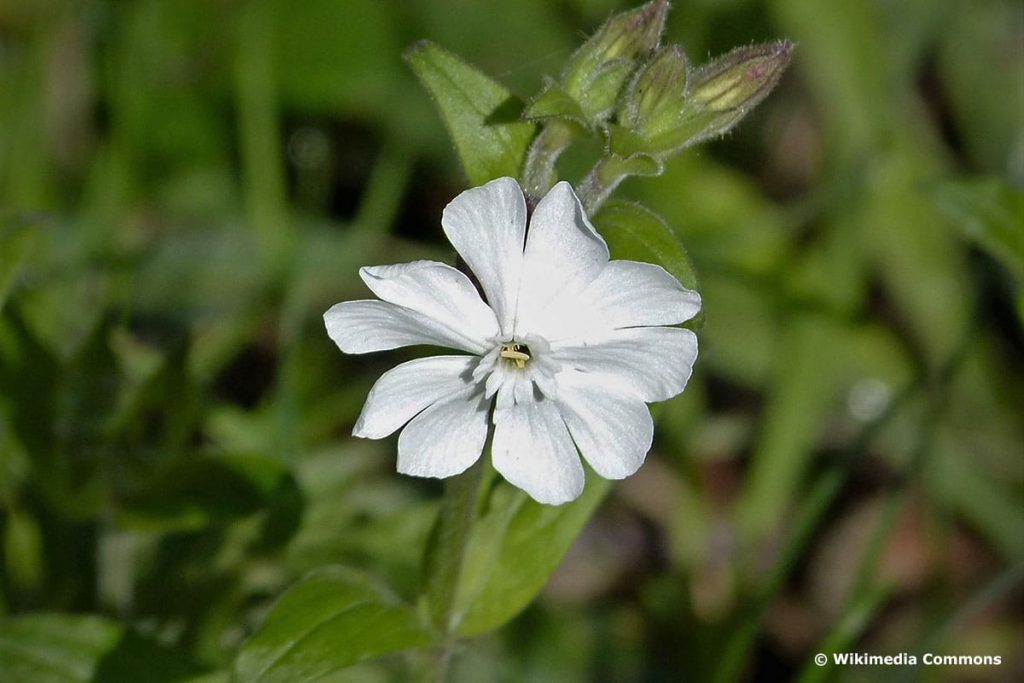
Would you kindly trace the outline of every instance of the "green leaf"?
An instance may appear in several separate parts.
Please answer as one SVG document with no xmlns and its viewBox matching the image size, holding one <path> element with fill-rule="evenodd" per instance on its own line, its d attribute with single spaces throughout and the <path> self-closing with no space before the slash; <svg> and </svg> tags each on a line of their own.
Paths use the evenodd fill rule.
<svg viewBox="0 0 1024 683">
<path fill-rule="evenodd" d="M 938 183 L 932 189 L 932 197 L 941 210 L 952 219 L 963 234 L 1004 264 L 1018 279 L 1024 279 L 1024 193 L 998 178 L 947 181 Z"/>
<path fill-rule="evenodd" d="M 595 226 L 608 243 L 613 258 L 634 260 L 652 263 L 662 266 L 688 288 L 698 290 L 698 278 L 685 248 L 675 233 L 659 215 L 641 205 L 623 200 L 613 200 L 606 203 L 594 220 Z"/>
<path fill-rule="evenodd" d="M 965 440 L 956 438 L 949 429 L 940 428 L 935 441 L 933 459 L 922 475 L 923 481 L 928 491 L 940 505 L 952 509 L 989 541 L 992 547 L 1014 562 L 1024 560 L 1024 537 L 1019 532 L 1019 526 L 1006 522 L 1019 516 L 1019 499 L 1014 488 L 982 471 L 966 455 Z"/>
<path fill-rule="evenodd" d="M 741 532 L 745 538 L 759 540 L 780 528 L 785 515 L 793 504 L 793 491 L 798 490 L 811 463 L 823 424 L 832 408 L 839 384 L 837 380 L 841 358 L 850 348 L 845 329 L 820 316 L 803 315 L 791 317 L 779 344 L 778 351 L 781 365 L 766 400 L 766 406 L 752 455 L 746 482 L 737 504 L 737 516 Z"/>
<path fill-rule="evenodd" d="M 518 177 L 536 125 L 520 120 L 522 103 L 509 93 L 505 88 L 454 55 L 426 40 L 413 45 L 404 55 L 421 82 L 431 95 L 453 139 L 470 183 L 477 186 L 497 177 Z"/>
<path fill-rule="evenodd" d="M 4 537 L 4 549 L 5 561 L 8 577 L 15 588 L 30 589 L 34 588 L 39 584 L 43 573 L 42 534 L 39 524 L 33 515 L 14 507 L 7 509 L 7 516 Z"/>
<path fill-rule="evenodd" d="M 286 468 L 279 460 L 265 455 L 245 454 L 218 454 L 177 458 L 166 470 L 154 477 L 147 487 L 124 501 L 119 518 L 121 524 L 135 528 L 166 531 L 194 531 L 216 522 L 242 517 L 267 509 L 277 503 L 287 507 L 297 501 L 297 486 Z"/>
<path fill-rule="evenodd" d="M 184 658 L 128 631 L 115 622 L 98 616 L 81 615 L 31 614 L 0 622 L 0 683 L 139 683 L 192 683 L 217 680 L 203 675 L 200 668 Z"/>
<path fill-rule="evenodd" d="M 27 256 L 35 234 L 32 224 L 24 219 L 16 219 L 0 221 L 0 311 L 2 311 L 7 297 L 13 285 L 15 277 L 20 267 Z"/>
<path fill-rule="evenodd" d="M 495 492 L 488 512 L 476 522 L 468 549 L 457 599 L 458 634 L 467 636 L 484 633 L 498 628 L 517 615 L 537 596 L 572 545 L 610 488 L 609 481 L 590 473 L 583 494 L 576 500 L 561 506 L 543 505 L 529 499 L 523 492 L 501 485 Z"/>
<path fill-rule="evenodd" d="M 314 571 L 289 589 L 278 601 L 261 627 L 243 647 L 235 663 L 234 675 L 236 683 L 302 683 L 314 681 L 360 662 L 392 652 L 429 645 L 433 640 L 432 634 L 422 625 L 413 609 L 361 574 L 343 567 L 324 567 Z"/>
</svg>

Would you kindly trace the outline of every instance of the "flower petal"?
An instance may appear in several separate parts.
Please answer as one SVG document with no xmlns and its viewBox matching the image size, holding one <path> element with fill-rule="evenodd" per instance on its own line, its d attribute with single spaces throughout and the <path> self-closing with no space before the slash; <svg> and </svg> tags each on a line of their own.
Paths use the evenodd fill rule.
<svg viewBox="0 0 1024 683">
<path fill-rule="evenodd" d="M 438 262 L 422 260 L 403 264 L 363 267 L 359 272 L 361 277 L 374 294 L 383 300 L 421 313 L 466 337 L 482 347 L 499 332 L 494 312 L 485 304 L 467 276 L 453 267 Z"/>
<path fill-rule="evenodd" d="M 555 185 L 536 207 L 531 218 L 525 246 L 522 279 L 519 292 L 515 331 L 516 336 L 534 333 L 549 338 L 557 336 L 562 322 L 562 310 L 575 307 L 580 292 L 597 277 L 609 259 L 608 246 L 593 228 L 571 186 L 563 181 Z"/>
<path fill-rule="evenodd" d="M 397 468 L 400 473 L 416 476 L 442 478 L 456 475 L 464 471 L 479 458 L 487 437 L 490 400 L 485 399 L 479 387 L 474 386 L 464 391 L 458 392 L 438 401 L 418 415 L 402 430 L 398 442 L 398 463 Z"/>
<path fill-rule="evenodd" d="M 503 335 L 511 335 L 521 273 L 527 217 L 525 199 L 521 188 L 513 178 L 499 178 L 479 187 L 466 190 L 448 204 L 442 213 L 442 226 L 447 237 L 478 279 L 490 306 L 494 310 Z"/>
<path fill-rule="evenodd" d="M 409 309 L 386 302 L 374 300 L 360 300 L 335 304 L 323 316 L 329 336 L 343 352 L 355 354 L 386 350 L 412 345 L 434 345 L 459 349 L 473 353 L 481 353 L 487 349 L 481 342 L 470 338 L 447 325 Z"/>
<path fill-rule="evenodd" d="M 653 421 L 645 402 L 620 381 L 608 376 L 570 370 L 557 375 L 559 408 L 567 427 L 581 454 L 599 475 L 608 479 L 621 479 L 631 475 L 642 465 L 653 441 Z"/>
<path fill-rule="evenodd" d="M 597 317 L 613 328 L 668 325 L 674 325 L 690 319 L 698 313 L 701 307 L 701 299 L 699 294 L 682 286 L 678 280 L 658 265 L 626 260 L 614 260 L 609 262 L 583 293 L 584 304 L 597 311 Z"/>
<path fill-rule="evenodd" d="M 538 502 L 557 505 L 573 500 L 583 491 L 584 472 L 574 444 L 554 402 L 545 398 L 534 398 L 510 406 L 506 410 L 495 410 L 495 427 L 492 448 L 493 465 L 509 482 L 522 489 Z"/>
<path fill-rule="evenodd" d="M 697 354 L 697 337 L 691 330 L 671 327 L 638 327 L 615 330 L 584 345 L 552 344 L 552 356 L 565 367 L 587 372 L 606 374 L 623 380 L 646 402 L 665 400 L 682 392 L 690 376 Z"/>
<path fill-rule="evenodd" d="M 422 358 L 404 363 L 384 373 L 372 387 L 353 431 L 353 435 L 364 438 L 379 439 L 388 436 L 419 413 L 440 400 L 465 388 L 472 380 L 471 371 L 478 361 L 477 357 L 452 355 Z"/>
</svg>

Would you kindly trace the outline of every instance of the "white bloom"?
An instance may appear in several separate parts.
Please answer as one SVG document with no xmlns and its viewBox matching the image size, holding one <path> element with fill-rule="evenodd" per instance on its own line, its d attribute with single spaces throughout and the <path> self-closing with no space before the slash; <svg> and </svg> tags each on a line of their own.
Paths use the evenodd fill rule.
<svg viewBox="0 0 1024 683">
<path fill-rule="evenodd" d="M 603 477 L 619 480 L 637 471 L 652 443 L 653 423 L 645 402 L 662 401 L 683 392 L 697 354 L 697 338 L 690 330 L 670 326 L 692 318 L 700 309 L 700 298 L 657 265 L 610 259 L 607 245 L 591 225 L 569 183 L 559 182 L 537 205 L 528 224 L 524 194 L 515 179 L 501 178 L 462 193 L 445 208 L 441 222 L 448 238 L 480 282 L 486 303 L 465 274 L 443 263 L 427 261 L 359 269 L 362 279 L 379 299 L 337 303 L 324 316 L 328 334 L 345 353 L 364 353 L 420 344 L 454 348 L 471 354 L 434 356 L 406 362 L 385 373 L 373 387 L 353 431 L 355 436 L 380 439 L 405 426 L 398 440 L 398 471 L 415 476 L 446 477 L 461 473 L 479 458 L 488 436 L 488 417 L 493 424 L 492 461 L 497 471 L 540 503 L 559 504 L 575 499 L 582 491 L 585 476 L 578 453 Z"/>
</svg>

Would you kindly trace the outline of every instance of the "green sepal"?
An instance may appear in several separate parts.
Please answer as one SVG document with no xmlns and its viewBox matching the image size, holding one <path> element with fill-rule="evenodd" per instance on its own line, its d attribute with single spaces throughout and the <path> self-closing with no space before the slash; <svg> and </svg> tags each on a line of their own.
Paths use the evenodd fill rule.
<svg viewBox="0 0 1024 683">
<path fill-rule="evenodd" d="M 577 97 L 580 106 L 590 123 L 595 126 L 606 120 L 613 112 L 623 89 L 636 67 L 634 60 L 628 59 L 617 59 L 606 62 L 593 72 L 590 79 Z"/>
<path fill-rule="evenodd" d="M 616 124 L 610 124 L 605 128 L 607 152 L 617 157 L 627 158 L 637 155 L 653 156 L 656 152 L 645 139 L 629 128 Z"/>
<path fill-rule="evenodd" d="M 602 166 L 602 173 L 612 176 L 660 176 L 664 170 L 664 164 L 659 157 L 641 152 L 625 157 L 614 156 L 606 157 Z"/>
<path fill-rule="evenodd" d="M 524 108 L 522 119 L 529 121 L 544 121 L 550 119 L 556 119 L 574 123 L 582 129 L 589 129 L 587 117 L 579 103 L 573 98 L 557 83 L 551 82 Z"/>
</svg>

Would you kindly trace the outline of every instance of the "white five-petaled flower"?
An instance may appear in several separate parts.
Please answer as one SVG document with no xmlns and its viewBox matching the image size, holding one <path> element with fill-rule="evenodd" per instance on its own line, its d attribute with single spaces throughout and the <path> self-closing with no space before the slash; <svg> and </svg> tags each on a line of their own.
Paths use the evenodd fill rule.
<svg viewBox="0 0 1024 683">
<path fill-rule="evenodd" d="M 328 334 L 344 352 L 358 354 L 424 344 L 453 348 L 471 354 L 434 356 L 406 362 L 385 373 L 373 387 L 352 433 L 379 440 L 404 426 L 398 441 L 398 471 L 415 476 L 446 477 L 462 473 L 480 457 L 493 422 L 492 463 L 507 480 L 541 503 L 562 504 L 580 495 L 585 480 L 579 454 L 604 478 L 621 479 L 637 471 L 652 444 L 653 422 L 645 402 L 662 401 L 683 392 L 697 354 L 697 337 L 689 330 L 671 326 L 692 318 L 700 310 L 700 298 L 658 265 L 609 258 L 608 246 L 591 225 L 569 183 L 560 182 L 537 204 L 527 227 L 527 207 L 522 190 L 513 178 L 501 178 L 459 194 L 443 211 L 443 231 L 479 281 L 486 303 L 465 273 L 433 260 L 359 269 L 361 277 L 379 299 L 337 303 L 324 316 Z"/>
</svg>

